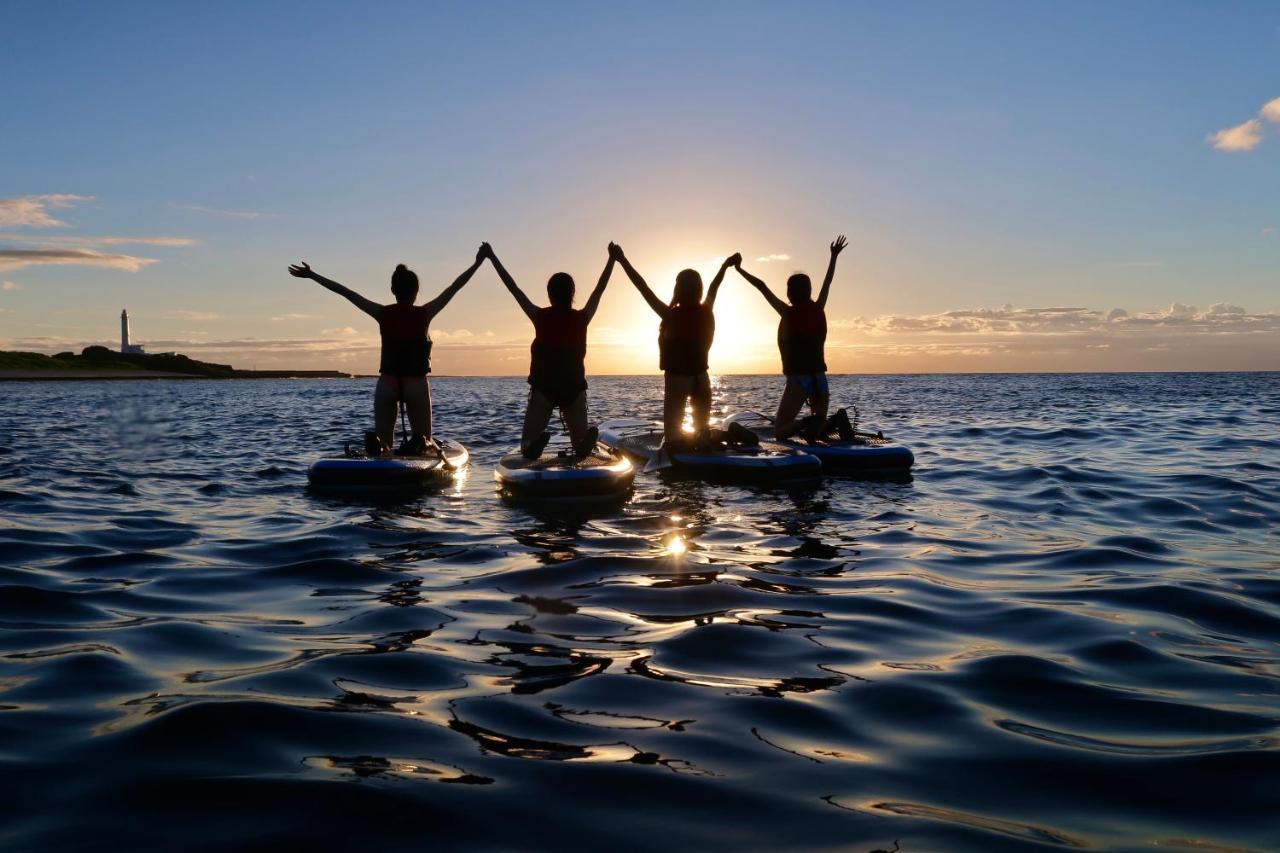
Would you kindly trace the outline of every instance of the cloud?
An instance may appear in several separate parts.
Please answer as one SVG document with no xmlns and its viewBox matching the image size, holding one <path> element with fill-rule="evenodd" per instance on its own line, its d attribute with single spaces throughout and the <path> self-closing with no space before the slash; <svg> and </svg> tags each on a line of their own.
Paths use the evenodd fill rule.
<svg viewBox="0 0 1280 853">
<path fill-rule="evenodd" d="M 168 311 L 161 315 L 162 319 L 179 320 L 202 321 L 216 320 L 221 318 L 219 314 L 185 309 L 177 309 Z"/>
<path fill-rule="evenodd" d="M 0 284 L 0 290 L 7 291 L 12 291 L 21 290 L 22 286 L 16 282 L 7 280 Z"/>
<path fill-rule="evenodd" d="M 1261 144 L 1261 120 L 1255 117 L 1235 126 L 1220 130 L 1209 135 L 1207 139 L 1215 149 L 1228 152 L 1239 152 L 1251 150 Z"/>
<path fill-rule="evenodd" d="M 1275 98 L 1263 105 L 1258 111 L 1255 117 L 1235 126 L 1223 129 L 1209 135 L 1207 139 L 1215 149 L 1231 152 L 1250 151 L 1262 142 L 1262 122 L 1280 123 L 1280 98 Z"/>
<path fill-rule="evenodd" d="M 272 214 L 256 211 L 243 211 L 214 208 L 202 205 L 189 205 L 177 204 L 173 206 L 182 209 L 218 216 L 251 220 L 272 216 Z"/>
<path fill-rule="evenodd" d="M 349 326 L 344 327 L 327 329 L 322 329 L 322 334 L 331 335 L 339 335 L 350 336 L 360 334 L 357 330 Z"/>
<path fill-rule="evenodd" d="M 71 194 L 43 194 L 4 199 L 0 199 L 0 227 L 59 227 L 67 224 L 49 215 L 48 209 L 66 208 L 80 202 L 89 201 L 94 197 Z"/>
<path fill-rule="evenodd" d="M 144 267 L 158 262 L 154 259 L 120 254 L 108 254 L 86 249 L 0 249 L 0 271 L 14 270 L 31 266 L 52 265 L 73 265 L 115 269 L 136 272 Z"/>
<path fill-rule="evenodd" d="M 312 319 L 318 319 L 318 315 L 314 315 L 302 313 L 289 313 L 275 316 L 270 318 L 272 322 L 287 322 Z"/>
<path fill-rule="evenodd" d="M 0 233 L 0 240 L 18 241 L 35 245 L 88 247 L 122 245 L 148 245 L 170 247 L 183 247 L 195 245 L 197 241 L 191 238 L 158 236 L 154 237 L 144 236 L 140 237 L 118 236 L 33 235 L 9 233 Z"/>
<path fill-rule="evenodd" d="M 756 263 L 766 263 L 780 261 L 787 261 L 791 260 L 791 256 L 789 254 L 781 253 L 775 253 L 762 256 L 755 258 Z"/>
<path fill-rule="evenodd" d="M 1105 336 L 1159 333 L 1164 334 L 1243 334 L 1263 332 L 1280 332 L 1280 314 L 1268 313 L 1252 314 L 1242 307 L 1226 303 L 1216 303 L 1202 311 L 1195 306 L 1176 302 L 1163 310 L 1133 313 L 1119 307 L 1106 311 L 1072 307 L 1018 308 L 1008 305 L 994 309 L 973 309 L 912 316 L 892 315 L 834 321 L 831 327 L 876 337 L 945 336 L 967 336 L 1000 339 L 1031 336 Z"/>
</svg>

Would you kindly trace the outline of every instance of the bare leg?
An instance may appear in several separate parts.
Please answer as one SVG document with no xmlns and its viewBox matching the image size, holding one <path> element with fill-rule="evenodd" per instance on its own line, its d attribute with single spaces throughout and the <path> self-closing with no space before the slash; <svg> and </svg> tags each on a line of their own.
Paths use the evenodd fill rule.
<svg viewBox="0 0 1280 853">
<path fill-rule="evenodd" d="M 711 387 L 708 374 L 703 373 L 694 377 L 690 393 L 694 433 L 696 434 L 708 428 L 712 401 Z"/>
<path fill-rule="evenodd" d="M 669 440 L 678 440 L 682 435 L 682 426 L 686 401 L 690 395 L 692 380 L 689 376 L 667 372 L 664 378 L 664 436 Z"/>
<path fill-rule="evenodd" d="M 809 398 L 809 403 L 812 414 L 814 415 L 817 423 L 825 425 L 827 421 L 827 415 L 829 407 L 829 392 L 827 393 L 821 393 Z"/>
<path fill-rule="evenodd" d="M 409 423 L 413 434 L 422 436 L 425 440 L 430 440 L 432 436 L 432 416 L 431 399 L 429 382 L 426 377 L 412 377 L 402 379 L 405 402 L 408 414 Z"/>
<path fill-rule="evenodd" d="M 568 406 L 561 406 L 561 412 L 565 420 L 573 447 L 577 448 L 584 439 L 588 424 L 587 411 L 586 392 L 582 391 Z"/>
<path fill-rule="evenodd" d="M 794 436 L 800 431 L 802 422 L 796 418 L 806 399 L 806 395 L 800 383 L 788 378 L 775 417 L 775 438 L 781 440 Z"/>
<path fill-rule="evenodd" d="M 521 443 L 521 452 L 526 451 L 535 440 L 539 438 L 546 429 L 553 410 L 553 404 L 547 397 L 537 390 L 530 389 L 523 425 Z"/>
<path fill-rule="evenodd" d="M 384 449 L 390 449 L 394 443 L 394 432 L 397 413 L 398 389 L 398 380 L 394 377 L 384 375 L 379 377 L 375 390 L 374 406 L 375 422 L 375 429 Z"/>
</svg>

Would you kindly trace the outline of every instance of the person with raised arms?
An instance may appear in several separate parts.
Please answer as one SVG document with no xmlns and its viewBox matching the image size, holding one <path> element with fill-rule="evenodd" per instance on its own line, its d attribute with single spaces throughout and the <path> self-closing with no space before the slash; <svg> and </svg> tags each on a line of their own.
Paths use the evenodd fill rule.
<svg viewBox="0 0 1280 853">
<path fill-rule="evenodd" d="M 848 243 L 842 234 L 830 246 L 830 258 L 824 281 L 817 300 L 812 299 L 812 285 L 808 274 L 796 273 L 788 278 L 786 286 L 788 302 L 780 300 L 763 281 L 742 269 L 740 257 L 734 268 L 751 284 L 756 287 L 780 316 L 777 337 L 786 383 L 775 415 L 774 434 L 779 441 L 798 434 L 812 442 L 836 431 L 844 441 L 854 440 L 855 431 L 844 408 L 828 419 L 829 392 L 824 351 L 827 328 L 825 309 L 834 275 L 838 256 Z M 807 403 L 812 414 L 802 420 L 797 418 L 802 406 Z"/>
<path fill-rule="evenodd" d="M 669 304 L 658 298 L 626 257 L 621 247 L 610 243 L 610 255 L 623 269 L 654 312 L 661 318 L 659 335 L 660 367 L 664 372 L 664 401 L 663 408 L 664 440 L 670 443 L 683 442 L 682 425 L 686 403 L 691 404 L 695 437 L 707 435 L 711 407 L 711 389 L 708 371 L 708 353 L 714 337 L 715 325 L 713 310 L 717 294 L 727 269 L 740 263 L 740 254 L 732 255 L 723 262 L 708 288 L 704 301 L 702 277 L 695 269 L 684 269 L 677 274 L 672 298 Z"/>
<path fill-rule="evenodd" d="M 537 306 L 522 291 L 489 245 L 484 243 L 480 253 L 490 260 L 500 278 L 534 326 L 528 382 L 530 387 L 522 429 L 521 454 L 532 461 L 539 458 L 550 439 L 547 427 L 554 409 L 558 409 L 567 428 L 575 455 L 585 458 L 594 448 L 599 434 L 597 427 L 588 425 L 585 368 L 588 327 L 596 312 L 615 264 L 612 251 L 596 286 L 581 309 L 574 308 L 575 281 L 567 272 L 556 272 L 547 281 L 548 307 Z"/>
<path fill-rule="evenodd" d="M 365 452 L 371 457 L 389 453 L 393 445 L 397 403 L 404 401 L 413 434 L 397 452 L 408 455 L 423 455 L 429 446 L 439 451 L 432 438 L 432 416 L 429 380 L 432 343 L 428 330 L 429 324 L 470 280 L 485 258 L 483 245 L 473 263 L 434 299 L 422 305 L 415 305 L 419 290 L 418 275 L 399 263 L 392 274 L 390 287 L 396 301 L 385 306 L 313 271 L 306 262 L 289 266 L 289 273 L 295 277 L 312 279 L 327 289 L 344 297 L 378 323 L 381 340 L 379 376 L 374 395 L 375 431 L 365 432 Z"/>
</svg>

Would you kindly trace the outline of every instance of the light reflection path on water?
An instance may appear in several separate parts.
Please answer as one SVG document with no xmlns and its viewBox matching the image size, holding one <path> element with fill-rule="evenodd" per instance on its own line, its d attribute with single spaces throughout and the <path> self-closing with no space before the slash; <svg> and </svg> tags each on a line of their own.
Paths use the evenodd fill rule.
<svg viewBox="0 0 1280 853">
<path fill-rule="evenodd" d="M 440 492 L 387 500 L 311 495 L 303 485 L 308 461 L 360 432 L 369 382 L 58 383 L 3 386 L 10 403 L 0 414 L 0 756 L 11 785 L 0 802 L 0 842 L 19 850 L 103 844 L 140 850 L 181 844 L 325 843 L 352 831 L 391 850 L 439 846 L 644 849 L 674 846 L 936 850 L 1192 847 L 1277 848 L 1280 762 L 1280 377 L 1274 375 L 837 378 L 835 395 L 917 452 L 915 478 L 894 484 L 833 479 L 787 491 L 641 477 L 627 503 L 583 512 L 511 504 L 496 497 L 490 468 L 510 447 L 524 398 L 519 380 L 437 380 L 438 423 L 472 450 L 473 468 Z M 600 418 L 660 407 L 660 378 L 592 379 L 592 407 Z M 769 405 L 778 387 L 774 378 L 725 377 L 715 385 L 716 414 Z"/>
</svg>

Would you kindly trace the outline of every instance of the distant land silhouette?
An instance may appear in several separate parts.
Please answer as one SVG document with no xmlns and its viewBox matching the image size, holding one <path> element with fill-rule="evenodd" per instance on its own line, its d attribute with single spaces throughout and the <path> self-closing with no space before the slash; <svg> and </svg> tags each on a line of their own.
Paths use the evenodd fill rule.
<svg viewBox="0 0 1280 853">
<path fill-rule="evenodd" d="M 118 352 L 103 346 L 88 346 L 78 354 L 64 352 L 51 356 L 39 353 L 0 351 L 0 379 L 46 380 L 55 379 L 205 378 L 224 379 L 259 378 L 349 378 L 351 374 L 334 370 L 241 370 L 228 365 L 198 361 L 177 353 L 148 354 Z"/>
</svg>

